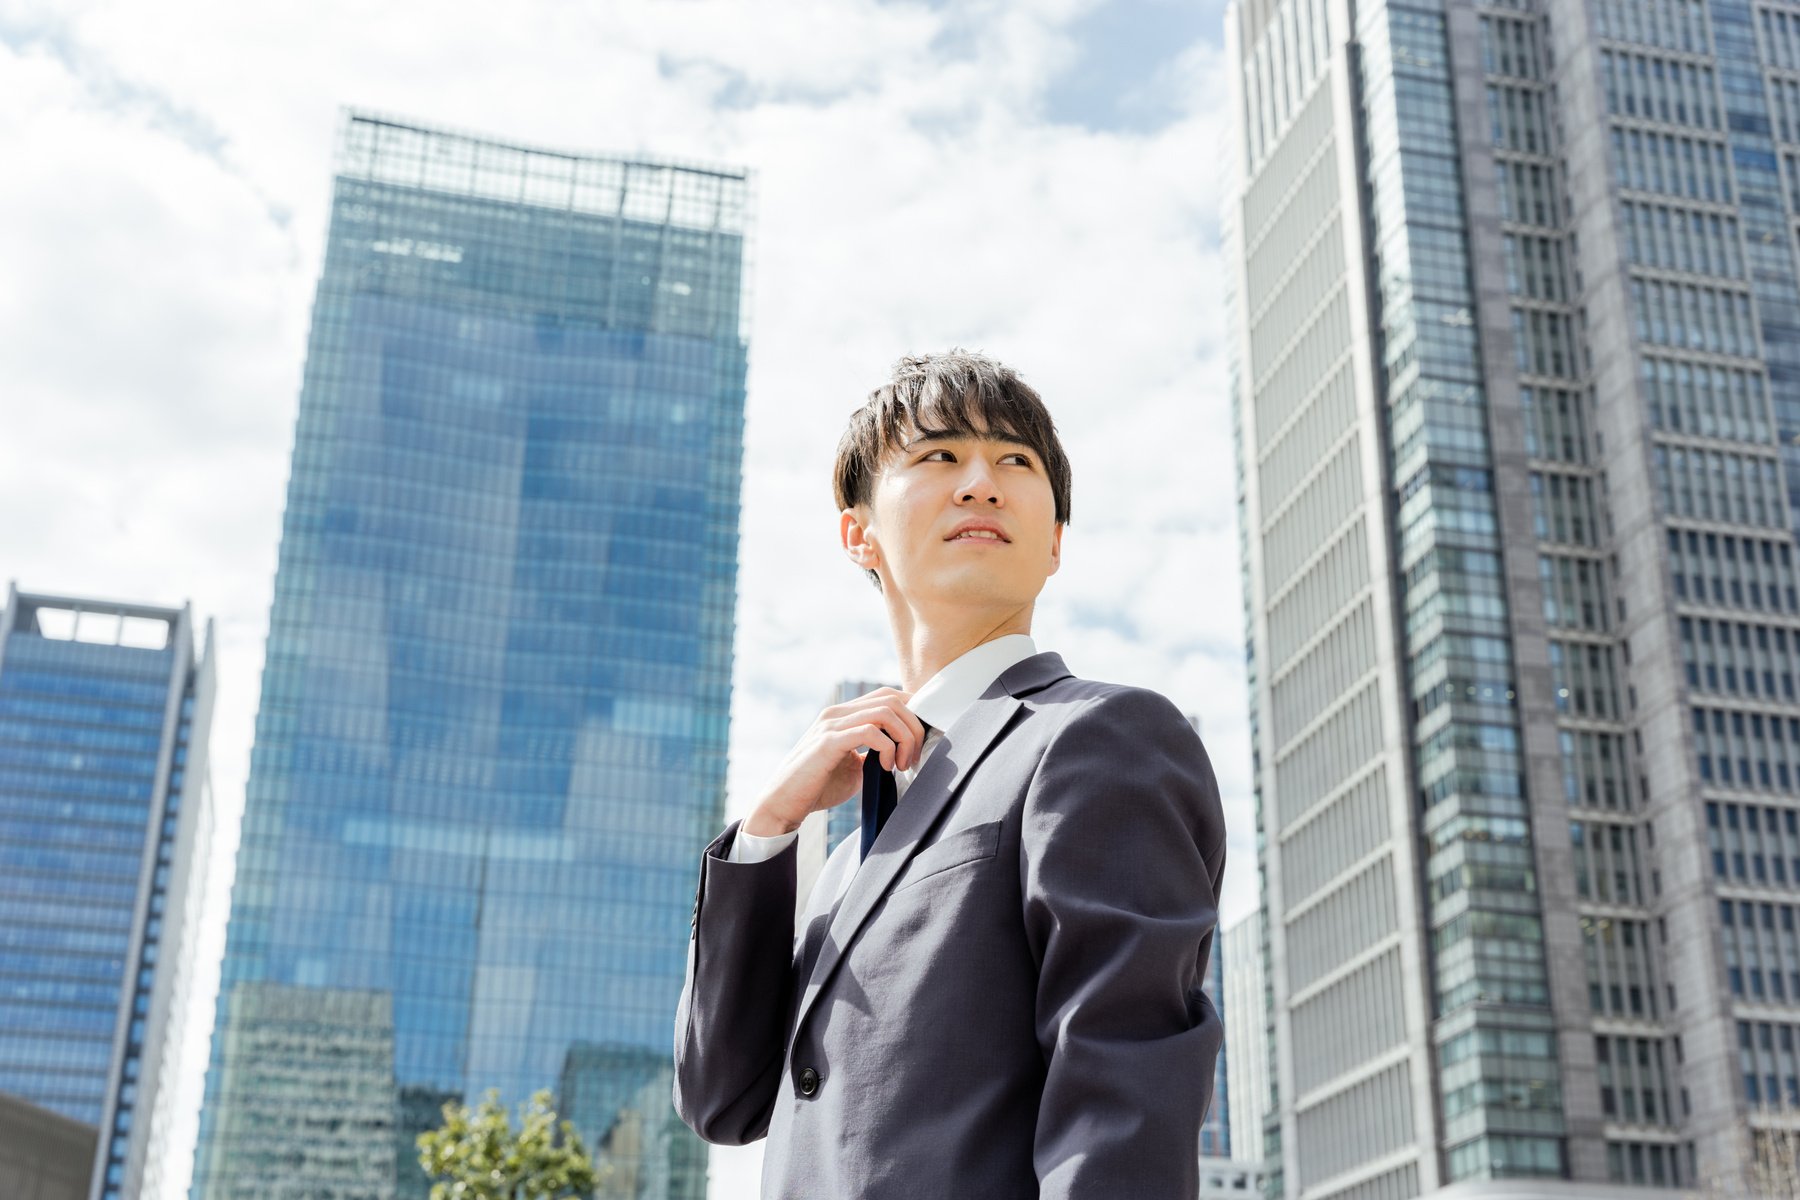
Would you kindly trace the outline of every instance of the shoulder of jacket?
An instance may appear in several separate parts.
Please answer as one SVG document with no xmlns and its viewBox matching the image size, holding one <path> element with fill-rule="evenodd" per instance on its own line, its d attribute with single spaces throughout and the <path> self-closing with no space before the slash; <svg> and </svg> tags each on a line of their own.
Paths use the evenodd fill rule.
<svg viewBox="0 0 1800 1200">
<path fill-rule="evenodd" d="M 1059 708 L 1064 710 L 1055 725 L 1060 728 L 1085 718 L 1103 719 L 1110 714 L 1135 717 L 1172 717 L 1186 724 L 1186 718 L 1168 697 L 1152 689 L 1137 686 L 1070 676 L 1051 684 L 1035 697 L 1043 708 Z"/>
</svg>

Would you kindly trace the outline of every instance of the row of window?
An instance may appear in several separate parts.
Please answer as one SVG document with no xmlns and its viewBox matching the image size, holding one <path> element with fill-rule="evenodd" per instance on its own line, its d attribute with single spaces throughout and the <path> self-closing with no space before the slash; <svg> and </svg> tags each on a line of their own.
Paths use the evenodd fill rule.
<svg viewBox="0 0 1800 1200">
<path fill-rule="evenodd" d="M 1600 52 L 1602 83 L 1609 111 L 1616 115 L 1656 120 L 1666 124 L 1691 125 L 1709 130 L 1723 127 L 1717 100 L 1713 68 L 1691 61 L 1641 53 L 1607 49 Z"/>
<path fill-rule="evenodd" d="M 1742 536 L 1673 528 L 1666 534 L 1676 598 L 1696 603 L 1745 607 L 1779 613 L 1800 613 L 1800 597 L 1794 585 L 1790 539 Z"/>
<path fill-rule="evenodd" d="M 43 771 L 87 772 L 111 774 L 122 778 L 140 780 L 155 775 L 155 757 L 140 755 L 105 754 L 93 751 L 70 750 L 21 744 L 0 743 L 0 769 L 9 768 Z"/>
<path fill-rule="evenodd" d="M 1708 53 L 1710 49 L 1704 0 L 1595 0 L 1593 8 L 1597 31 L 1603 38 L 1701 54 Z"/>
<path fill-rule="evenodd" d="M 1630 284 L 1636 333 L 1640 340 L 1656 344 L 1742 357 L 1756 357 L 1759 353 L 1756 327 L 1749 292 L 1633 276 Z"/>
<path fill-rule="evenodd" d="M 1691 687 L 1744 695 L 1754 698 L 1779 698 L 1791 703 L 1796 700 L 1795 675 L 1800 666 L 1800 631 L 1790 640 L 1787 628 L 1682 616 L 1678 621 L 1687 678 Z"/>
<path fill-rule="evenodd" d="M 1539 554 L 1539 569 L 1545 621 L 1551 626 L 1605 632 L 1610 626 L 1605 572 L 1599 559 L 1564 555 Z"/>
<path fill-rule="evenodd" d="M 10 796 L 26 796 L 63 802 L 93 800 L 108 804 L 135 804 L 141 806 L 150 800 L 153 789 L 153 776 L 145 774 L 127 777 L 85 773 L 74 774 L 64 771 L 0 766 L 0 785 Z"/>
<path fill-rule="evenodd" d="M 1641 379 L 1655 429 L 1764 443 L 1771 439 L 1764 373 L 1760 370 L 1721 366 L 1646 353 L 1641 359 Z"/>
<path fill-rule="evenodd" d="M 1674 446 L 1658 441 L 1652 448 L 1653 471 L 1663 511 L 1673 517 L 1780 528 L 1788 523 L 1787 501 L 1781 482 L 1778 462 L 1775 458 Z"/>
<path fill-rule="evenodd" d="M 1553 228 L 1563 225 L 1568 206 L 1562 192 L 1559 168 L 1549 163 L 1517 160 L 1497 154 L 1496 166 L 1502 220 Z"/>
<path fill-rule="evenodd" d="M 1503 250 L 1509 293 L 1534 299 L 1555 302 L 1566 302 L 1570 297 L 1569 266 L 1566 260 L 1565 241 L 1562 237 L 1507 233 L 1503 237 Z"/>
<path fill-rule="evenodd" d="M 9 690 L 0 695 L 0 718 L 27 718 L 43 721 L 55 721 L 75 725 L 94 725 L 140 729 L 159 733 L 164 723 L 164 706 L 140 706 L 52 699 Z"/>
<path fill-rule="evenodd" d="M 1730 172 L 1725 144 L 1712 138 L 1681 135 L 1652 130 L 1615 128 L 1611 132 L 1612 160 L 1618 187 L 1723 203 L 1731 202 Z"/>
<path fill-rule="evenodd" d="M 1534 534 L 1539 540 L 1589 546 L 1598 545 L 1603 533 L 1600 527 L 1597 478 L 1594 474 L 1568 474 L 1560 472 L 1533 471 L 1529 473 L 1528 483 L 1532 504 Z"/>
<path fill-rule="evenodd" d="M 1511 315 L 1516 370 L 1523 374 L 1575 377 L 1581 373 L 1584 361 L 1575 331 L 1573 318 L 1566 312 L 1514 306 Z"/>
<path fill-rule="evenodd" d="M 1565 642 L 1551 638 L 1548 645 L 1555 708 L 1559 713 L 1588 718 L 1614 720 L 1621 716 L 1613 645 L 1589 642 Z"/>
<path fill-rule="evenodd" d="M 1677 1146 L 1663 1143 L 1609 1140 L 1606 1146 L 1610 1181 L 1659 1186 L 1682 1187 L 1684 1179 Z M 1690 1181 L 1696 1177 L 1692 1152 L 1692 1143 L 1688 1143 L 1689 1152 L 1685 1178 Z"/>
<path fill-rule="evenodd" d="M 160 752 L 162 741 L 160 730 L 146 731 L 99 725 L 76 725 L 64 722 L 0 718 L 0 742 L 78 750 L 110 751 L 143 755 L 154 761 Z"/>
<path fill-rule="evenodd" d="M 1558 1137 L 1491 1133 L 1451 1147 L 1447 1154 L 1450 1175 L 1453 1180 L 1475 1177 L 1559 1176 L 1563 1174 L 1563 1141 Z"/>
<path fill-rule="evenodd" d="M 1579 922 L 1583 940 L 1591 1011 L 1599 1015 L 1643 1019 L 1658 1017 L 1658 1001 L 1647 922 L 1613 917 L 1583 915 Z"/>
<path fill-rule="evenodd" d="M 1594 1041 L 1602 1112 L 1608 1119 L 1647 1124 L 1674 1124 L 1675 1118 L 1669 1100 L 1673 1064 L 1665 1062 L 1664 1043 L 1660 1038 L 1597 1036 Z"/>
<path fill-rule="evenodd" d="M 638 159 L 564 155 L 357 118 L 345 127 L 338 192 L 348 197 L 416 197 L 419 204 L 436 209 L 448 207 L 457 196 L 495 198 L 481 207 L 532 221 L 595 222 L 610 225 L 611 215 L 622 211 L 630 219 L 654 221 L 676 204 L 698 205 L 703 211 L 719 205 L 742 205 L 748 185 L 743 176 Z M 571 194 L 586 190 L 597 193 L 591 206 L 572 202 Z"/>
<path fill-rule="evenodd" d="M 1796 1062 L 1795 1026 L 1765 1021 L 1738 1021 L 1737 1038 L 1746 1099 L 1754 1106 L 1775 1105 L 1800 1106 L 1800 1066 Z"/>
<path fill-rule="evenodd" d="M 1609 904 L 1640 905 L 1646 902 L 1642 887 L 1635 826 L 1612 822 L 1572 821 L 1570 827 L 1577 895 L 1582 898 Z"/>
<path fill-rule="evenodd" d="M 1543 29 L 1538 21 L 1483 15 L 1480 21 L 1481 47 L 1484 70 L 1489 74 L 1541 81 L 1545 76 L 1546 52 L 1543 43 Z"/>
<path fill-rule="evenodd" d="M 1539 85 L 1508 85 L 1489 83 L 1486 89 L 1490 123 L 1490 140 L 1499 149 L 1534 155 L 1550 155 L 1555 151 L 1551 133 L 1552 112 L 1547 93 Z"/>
<path fill-rule="evenodd" d="M 1794 905 L 1721 899 L 1719 905 L 1722 940 L 1729 987 L 1733 995 L 1754 1002 L 1800 1002 L 1800 940 L 1797 936 Z"/>
<path fill-rule="evenodd" d="M 86 800 L 77 801 L 66 795 L 36 795 L 9 789 L 0 789 L 0 819 L 12 819 L 58 827 L 127 828 L 141 831 L 146 824 L 148 809 L 144 803 L 115 803 Z M 0 894 L 4 894 L 4 885 L 0 883 Z"/>
<path fill-rule="evenodd" d="M 1714 801 L 1706 802 L 1707 835 L 1715 873 L 1721 880 L 1760 885 L 1776 884 L 1800 886 L 1800 832 L 1796 828 L 1796 812 L 1790 809 Z"/>
<path fill-rule="evenodd" d="M 1701 780 L 1742 789 L 1787 792 L 1800 782 L 1800 719 L 1755 713 L 1695 707 L 1690 711 Z"/>
<path fill-rule="evenodd" d="M 1531 457 L 1584 465 L 1589 461 L 1586 403 L 1582 395 L 1570 389 L 1522 385 L 1519 390 L 1520 402 L 1525 418 L 1525 437 L 1527 454 Z"/>
<path fill-rule="evenodd" d="M 1731 278 L 1742 278 L 1744 272 L 1736 217 L 1639 201 L 1623 200 L 1619 209 L 1628 261 L 1641 266 Z"/>
<path fill-rule="evenodd" d="M 1586 806 L 1615 810 L 1630 809 L 1629 791 L 1625 781 L 1626 763 L 1624 741 L 1620 734 L 1601 731 L 1561 729 L 1558 734 L 1561 756 L 1564 799 L 1572 807 Z"/>
<path fill-rule="evenodd" d="M 6 669 L 0 677 L 0 695 L 32 695 L 34 699 L 48 696 L 69 697 L 85 702 L 99 701 L 146 707 L 155 706 L 159 712 L 167 700 L 169 688 L 166 674 L 158 681 L 138 681 L 116 675 L 85 674 L 59 669 L 53 671 L 33 669 L 24 665 L 25 655 L 15 655 L 20 639 L 9 642 Z"/>
<path fill-rule="evenodd" d="M 1774 128 L 1779 140 L 1790 143 L 1800 143 L 1800 80 L 1771 75 L 1767 80 L 1770 94 Z"/>
</svg>

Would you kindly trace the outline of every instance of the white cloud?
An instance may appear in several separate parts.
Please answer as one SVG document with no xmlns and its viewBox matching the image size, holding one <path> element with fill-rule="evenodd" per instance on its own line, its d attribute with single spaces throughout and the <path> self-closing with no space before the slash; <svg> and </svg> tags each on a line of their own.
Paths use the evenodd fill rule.
<svg viewBox="0 0 1800 1200">
<path fill-rule="evenodd" d="M 217 790 L 237 803 L 244 783 L 307 318 L 324 239 L 331 149 L 343 103 L 549 145 L 691 157 L 748 165 L 756 172 L 750 377 L 730 793 L 740 811 L 839 677 L 894 674 L 876 596 L 837 552 L 827 466 L 842 420 L 902 353 L 963 343 L 1021 368 L 1056 411 L 1076 469 L 1065 565 L 1039 607 L 1038 634 L 1080 673 L 1154 686 L 1202 718 L 1233 831 L 1226 920 L 1256 903 L 1220 259 L 1215 243 L 1223 80 L 1216 47 L 1194 45 L 1142 86 L 1182 117 L 1151 133 L 1109 133 L 1040 121 L 1041 99 L 1054 74 L 1081 61 L 1068 27 L 1084 4 L 924 6 L 836 0 L 489 5 L 458 12 L 428 4 L 0 3 L 0 395 L 0 503 L 9 514 L 0 571 L 31 589 L 193 602 L 220 620 L 223 690 L 213 745 Z M 719 1195 L 753 1195 L 754 1151 L 721 1157 Z"/>
</svg>

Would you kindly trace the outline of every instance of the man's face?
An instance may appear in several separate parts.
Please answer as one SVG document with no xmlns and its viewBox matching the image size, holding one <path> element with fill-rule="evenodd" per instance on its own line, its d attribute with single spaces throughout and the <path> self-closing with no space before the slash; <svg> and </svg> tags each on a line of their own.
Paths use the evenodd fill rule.
<svg viewBox="0 0 1800 1200">
<path fill-rule="evenodd" d="M 845 547 L 874 555 L 865 565 L 880 570 L 884 586 L 919 608 L 946 604 L 1004 611 L 1031 605 L 1059 564 L 1062 526 L 1055 521 L 1054 494 L 1039 454 L 1024 444 L 985 434 L 911 435 L 903 446 L 889 451 L 869 502 L 844 515 Z"/>
</svg>

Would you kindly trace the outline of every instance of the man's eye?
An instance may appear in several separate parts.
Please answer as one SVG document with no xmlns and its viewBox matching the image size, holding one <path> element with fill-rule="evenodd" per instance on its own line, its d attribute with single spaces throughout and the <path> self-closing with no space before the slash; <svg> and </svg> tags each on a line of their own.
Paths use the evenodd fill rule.
<svg viewBox="0 0 1800 1200">
<path fill-rule="evenodd" d="M 1026 467 L 1030 467 L 1033 465 L 1030 455 L 1023 453 L 1014 453 L 1007 456 L 1007 458 L 1017 460 L 1019 464 Z"/>
<path fill-rule="evenodd" d="M 936 460 L 941 461 L 952 462 L 956 461 L 954 454 L 950 451 L 946 449 L 936 449 L 925 454 L 920 461 L 931 461 Z M 941 460 L 938 456 L 942 456 Z"/>
</svg>

